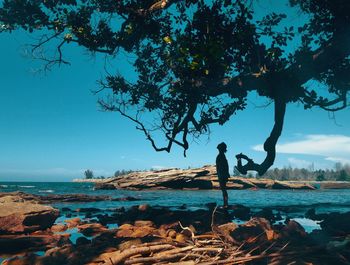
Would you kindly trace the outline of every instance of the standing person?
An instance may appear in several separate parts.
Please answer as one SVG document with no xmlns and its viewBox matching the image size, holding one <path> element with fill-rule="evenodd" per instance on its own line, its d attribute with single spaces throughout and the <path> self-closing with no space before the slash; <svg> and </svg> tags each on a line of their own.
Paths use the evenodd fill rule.
<svg viewBox="0 0 350 265">
<path fill-rule="evenodd" d="M 226 188 L 226 184 L 228 180 L 229 176 L 229 168 L 225 153 L 227 150 L 227 145 L 223 142 L 217 146 L 218 151 L 219 149 L 219 153 L 216 159 L 216 167 L 220 188 L 222 191 L 223 196 L 224 208 L 228 208 L 228 194 Z"/>
</svg>

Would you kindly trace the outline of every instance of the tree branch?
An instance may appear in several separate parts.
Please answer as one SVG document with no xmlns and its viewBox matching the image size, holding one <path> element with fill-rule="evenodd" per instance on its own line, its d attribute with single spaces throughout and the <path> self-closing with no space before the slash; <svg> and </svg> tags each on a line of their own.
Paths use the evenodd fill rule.
<svg viewBox="0 0 350 265">
<path fill-rule="evenodd" d="M 237 170 L 243 174 L 247 174 L 247 170 L 252 170 L 258 172 L 259 175 L 263 175 L 273 164 L 275 159 L 276 153 L 276 145 L 279 138 L 282 132 L 285 113 L 286 107 L 286 102 L 279 99 L 275 99 L 274 102 L 275 120 L 273 128 L 270 135 L 266 140 L 264 144 L 264 149 L 267 153 L 264 161 L 260 164 L 255 163 L 254 161 L 247 156 L 241 153 L 241 154 L 236 155 L 237 160 L 237 167 L 236 165 Z M 248 162 L 244 165 L 242 163 L 242 158 Z"/>
</svg>

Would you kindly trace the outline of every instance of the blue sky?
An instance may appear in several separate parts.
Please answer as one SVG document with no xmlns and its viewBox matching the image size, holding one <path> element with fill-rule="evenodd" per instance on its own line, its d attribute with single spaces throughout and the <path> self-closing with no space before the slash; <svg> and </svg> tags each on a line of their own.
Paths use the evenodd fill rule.
<svg viewBox="0 0 350 265">
<path fill-rule="evenodd" d="M 51 72 L 37 72 L 42 63 L 31 59 L 25 54 L 23 45 L 31 42 L 30 36 L 22 32 L 15 32 L 11 34 L 0 34 L 0 181 L 65 181 L 82 176 L 85 169 L 93 170 L 96 176 L 109 176 L 119 169 L 144 169 L 170 167 L 197 167 L 207 164 L 213 164 L 217 153 L 216 145 L 224 140 L 228 146 L 227 156 L 232 173 L 235 154 L 242 152 L 261 162 L 264 156 L 260 146 L 269 134 L 273 124 L 273 115 L 272 106 L 266 107 L 255 106 L 253 102 L 262 101 L 254 94 L 250 95 L 248 109 L 234 117 L 224 126 L 213 126 L 209 140 L 205 135 L 197 142 L 192 142 L 185 159 L 182 154 L 182 150 L 176 148 L 169 154 L 163 152 L 159 153 L 154 151 L 141 132 L 136 130 L 134 124 L 115 113 L 101 112 L 96 102 L 98 98 L 91 91 L 98 88 L 96 81 L 104 75 L 102 58 L 92 58 L 84 53 L 84 49 L 74 48 L 65 50 L 72 66 L 55 67 Z M 350 163 L 350 108 L 337 112 L 334 118 L 324 110 L 314 109 L 305 111 L 302 106 L 289 104 L 287 110 L 283 134 L 280 138 L 275 166 L 280 167 L 286 166 L 307 167 L 312 163 L 318 168 L 332 168 L 336 162 Z M 127 59 L 122 55 L 112 62 L 114 68 L 118 68 L 123 75 L 132 76 L 132 70 L 127 66 Z"/>
</svg>

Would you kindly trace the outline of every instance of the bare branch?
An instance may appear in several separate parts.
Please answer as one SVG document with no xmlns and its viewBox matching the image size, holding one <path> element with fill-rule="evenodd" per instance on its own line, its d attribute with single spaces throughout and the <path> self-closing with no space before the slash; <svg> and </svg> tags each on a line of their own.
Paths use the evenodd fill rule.
<svg viewBox="0 0 350 265">
<path fill-rule="evenodd" d="M 266 140 L 264 144 L 264 149 L 267 153 L 264 161 L 260 164 L 254 163 L 254 161 L 244 154 L 240 154 L 236 155 L 237 161 L 238 159 L 236 168 L 243 174 L 247 174 L 247 171 L 252 170 L 256 171 L 259 175 L 263 175 L 273 164 L 275 159 L 276 153 L 276 145 L 279 138 L 282 132 L 285 112 L 286 108 L 286 102 L 279 99 L 275 99 L 275 107 L 274 105 L 275 113 L 275 122 L 272 130 L 270 136 Z M 243 159 L 247 161 L 247 162 L 244 166 L 241 161 Z"/>
</svg>

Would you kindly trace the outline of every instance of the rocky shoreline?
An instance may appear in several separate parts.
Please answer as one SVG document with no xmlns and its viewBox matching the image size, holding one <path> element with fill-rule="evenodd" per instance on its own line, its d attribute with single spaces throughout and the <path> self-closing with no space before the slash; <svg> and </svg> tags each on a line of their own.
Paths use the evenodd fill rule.
<svg viewBox="0 0 350 265">
<path fill-rule="evenodd" d="M 350 258 L 350 213 L 317 214 L 312 208 L 305 212 L 305 217 L 319 222 L 322 230 L 315 230 L 308 234 L 296 220 L 281 217 L 281 212 L 275 209 L 267 208 L 256 211 L 241 205 L 232 205 L 228 210 L 217 207 L 215 203 L 208 204 L 205 209 L 190 210 L 184 205 L 176 209 L 145 204 L 133 206 L 127 209 L 120 207 L 107 213 L 95 208 L 81 208 L 74 210 L 67 208 L 56 209 L 45 205 L 52 197 L 38 196 L 22 193 L 0 193 L 0 256 L 5 259 L 3 265 L 18 265 L 23 264 L 32 265 L 63 264 L 72 265 L 87 264 L 91 265 L 114 264 L 236 264 L 349 264 Z M 109 200 L 108 196 L 100 197 L 86 195 L 85 200 L 101 199 Z M 56 197 L 54 202 L 68 198 L 72 199 L 76 195 L 62 195 L 60 199 Z M 82 196 L 77 195 L 76 201 L 82 200 Z"/>
<path fill-rule="evenodd" d="M 134 172 L 126 175 L 106 179 L 95 182 L 95 189 L 100 189 L 111 190 L 116 189 L 139 190 L 147 189 L 156 190 L 176 189 L 187 190 L 199 190 L 220 189 L 215 166 L 203 166 L 205 167 L 194 169 L 169 169 L 153 171 Z M 227 189 L 296 189 L 313 190 L 317 188 L 309 183 L 299 183 L 283 181 L 277 181 L 269 179 L 263 179 L 236 177 L 230 177 L 227 183 Z"/>
</svg>

